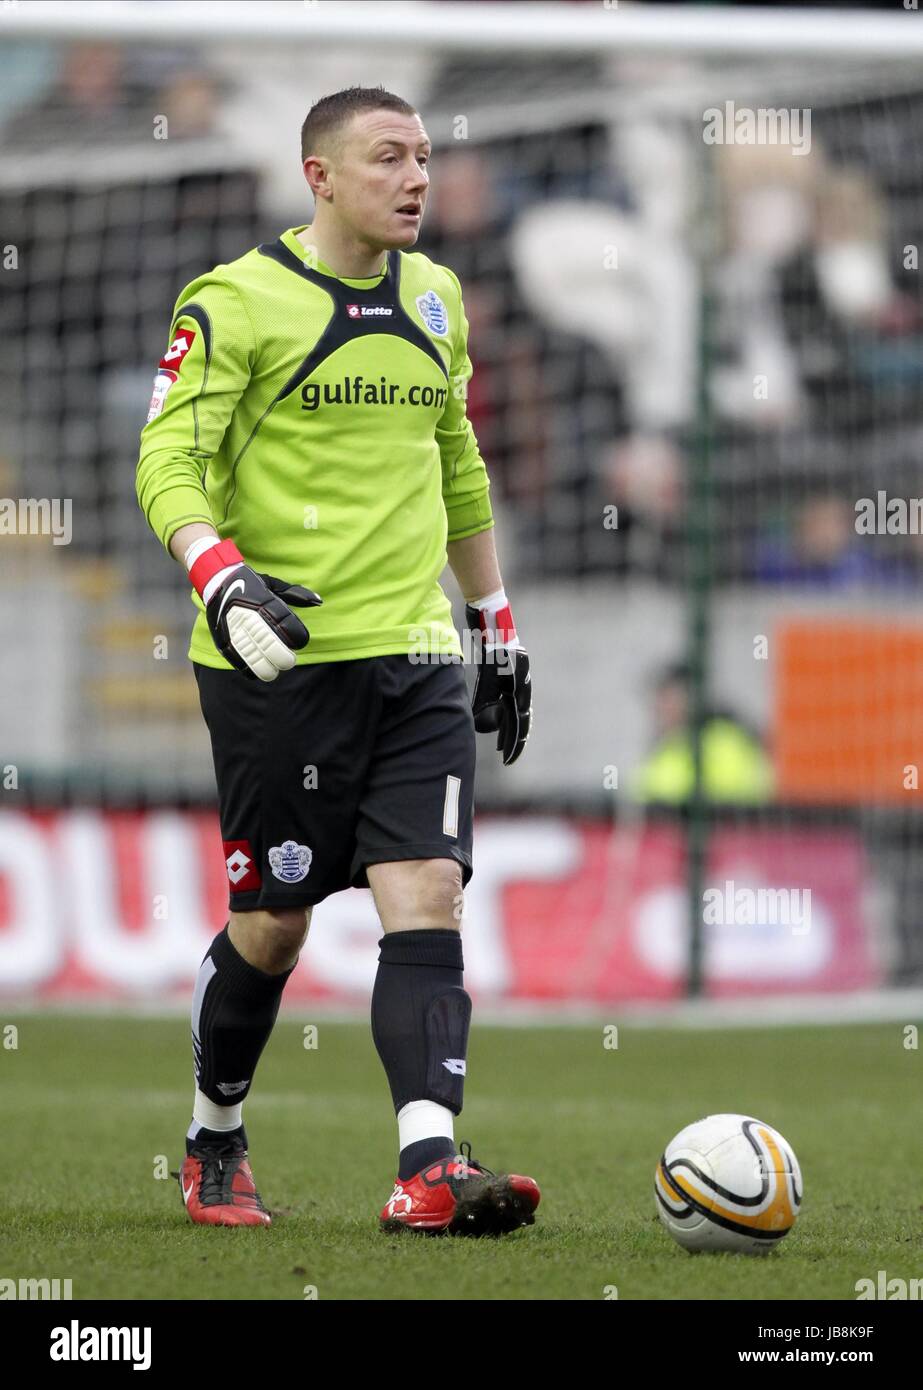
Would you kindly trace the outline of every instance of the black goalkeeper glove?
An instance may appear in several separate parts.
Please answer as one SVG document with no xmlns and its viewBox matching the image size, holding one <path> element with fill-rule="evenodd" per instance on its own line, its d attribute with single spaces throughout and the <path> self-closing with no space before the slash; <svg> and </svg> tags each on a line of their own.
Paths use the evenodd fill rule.
<svg viewBox="0 0 923 1390">
<path fill-rule="evenodd" d="M 280 672 L 295 666 L 294 651 L 303 648 L 310 640 L 308 630 L 288 605 L 311 607 L 321 604 L 323 600 L 313 591 L 266 574 L 259 574 L 245 564 L 232 540 L 208 548 L 195 559 L 189 571 L 190 578 L 206 605 L 206 617 L 217 650 L 237 670 L 266 682 L 274 681 Z"/>
<path fill-rule="evenodd" d="M 529 735 L 531 720 L 531 678 L 528 654 L 520 645 L 512 647 L 503 644 L 512 638 L 518 641 L 508 604 L 504 595 L 500 608 L 482 609 L 466 604 L 466 621 L 475 638 L 475 654 L 478 665 L 472 704 L 476 732 L 497 732 L 497 750 L 501 752 L 503 765 L 508 767 L 520 757 Z"/>
</svg>

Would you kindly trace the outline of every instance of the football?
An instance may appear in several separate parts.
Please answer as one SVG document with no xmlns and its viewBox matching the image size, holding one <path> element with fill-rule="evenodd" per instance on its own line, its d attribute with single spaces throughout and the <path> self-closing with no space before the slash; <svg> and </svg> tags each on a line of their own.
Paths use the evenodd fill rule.
<svg viewBox="0 0 923 1390">
<path fill-rule="evenodd" d="M 802 1176 L 793 1149 L 779 1132 L 764 1122 L 741 1114 L 715 1114 L 699 1120 L 680 1131 L 667 1146 L 655 1171 L 655 1199 L 661 1221 L 677 1242 L 689 1251 L 721 1251 L 763 1255 L 777 1246 L 795 1223 L 802 1199 Z"/>
</svg>

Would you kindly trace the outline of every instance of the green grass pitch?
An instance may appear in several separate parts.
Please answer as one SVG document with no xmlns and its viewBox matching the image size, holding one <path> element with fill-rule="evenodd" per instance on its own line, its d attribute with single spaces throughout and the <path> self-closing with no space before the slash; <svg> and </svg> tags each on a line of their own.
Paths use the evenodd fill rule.
<svg viewBox="0 0 923 1390">
<path fill-rule="evenodd" d="M 188 1021 L 0 1012 L 0 1023 L 18 1027 L 18 1048 L 0 1047 L 5 1170 L 0 1201 L 0 1277 L 71 1278 L 74 1298 L 301 1300 L 312 1285 L 319 1299 L 604 1299 L 614 1285 L 620 1299 L 853 1299 L 860 1277 L 919 1277 L 923 1214 L 920 1150 L 921 1053 L 905 1048 L 902 1024 L 722 1031 L 620 1028 L 617 1051 L 605 1048 L 603 1026 L 472 1029 L 465 1111 L 455 1130 L 487 1167 L 531 1173 L 543 1189 L 536 1225 L 499 1241 L 385 1236 L 376 1222 L 395 1175 L 396 1124 L 368 1026 L 319 1022 L 316 1049 L 305 1050 L 302 1021 L 279 1020 L 244 1108 L 255 1179 L 275 1219 L 271 1229 L 214 1230 L 189 1223 L 175 1179 L 157 1177 L 159 1155 L 178 1168 L 193 1092 Z M 656 1217 L 651 1178 L 662 1148 L 677 1130 L 703 1114 L 727 1110 L 749 1112 L 782 1130 L 799 1157 L 806 1187 L 801 1216 L 793 1232 L 766 1258 L 688 1254 L 672 1243 Z"/>
</svg>

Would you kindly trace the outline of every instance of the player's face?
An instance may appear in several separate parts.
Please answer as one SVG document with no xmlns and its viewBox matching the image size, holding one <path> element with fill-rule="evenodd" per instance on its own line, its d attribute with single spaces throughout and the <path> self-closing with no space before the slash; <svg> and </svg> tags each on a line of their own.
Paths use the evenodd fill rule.
<svg viewBox="0 0 923 1390">
<path fill-rule="evenodd" d="M 338 216 L 362 240 L 381 248 L 397 249 L 413 245 L 418 238 L 428 192 L 428 165 L 431 146 L 419 115 L 405 116 L 387 109 L 358 114 L 343 143 L 341 161 L 332 174 L 334 201 Z"/>
</svg>

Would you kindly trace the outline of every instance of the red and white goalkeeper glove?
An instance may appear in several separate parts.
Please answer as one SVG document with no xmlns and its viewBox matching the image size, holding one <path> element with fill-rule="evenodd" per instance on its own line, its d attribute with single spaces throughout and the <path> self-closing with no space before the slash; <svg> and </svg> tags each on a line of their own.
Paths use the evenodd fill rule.
<svg viewBox="0 0 923 1390">
<path fill-rule="evenodd" d="M 502 589 L 466 605 L 466 621 L 476 640 L 477 673 L 472 704 L 476 732 L 498 732 L 497 748 L 501 753 L 504 766 L 511 765 L 521 755 L 529 735 L 531 722 L 531 677 L 528 655 L 520 642 L 505 593 Z"/>
<path fill-rule="evenodd" d="M 268 682 L 295 665 L 294 651 L 303 648 L 310 640 L 308 630 L 287 604 L 310 608 L 322 604 L 322 599 L 313 591 L 255 571 L 247 566 L 233 541 L 203 536 L 193 542 L 186 551 L 184 558 L 190 580 L 204 602 L 208 624 L 217 649 L 223 657 L 244 674 Z"/>
</svg>

